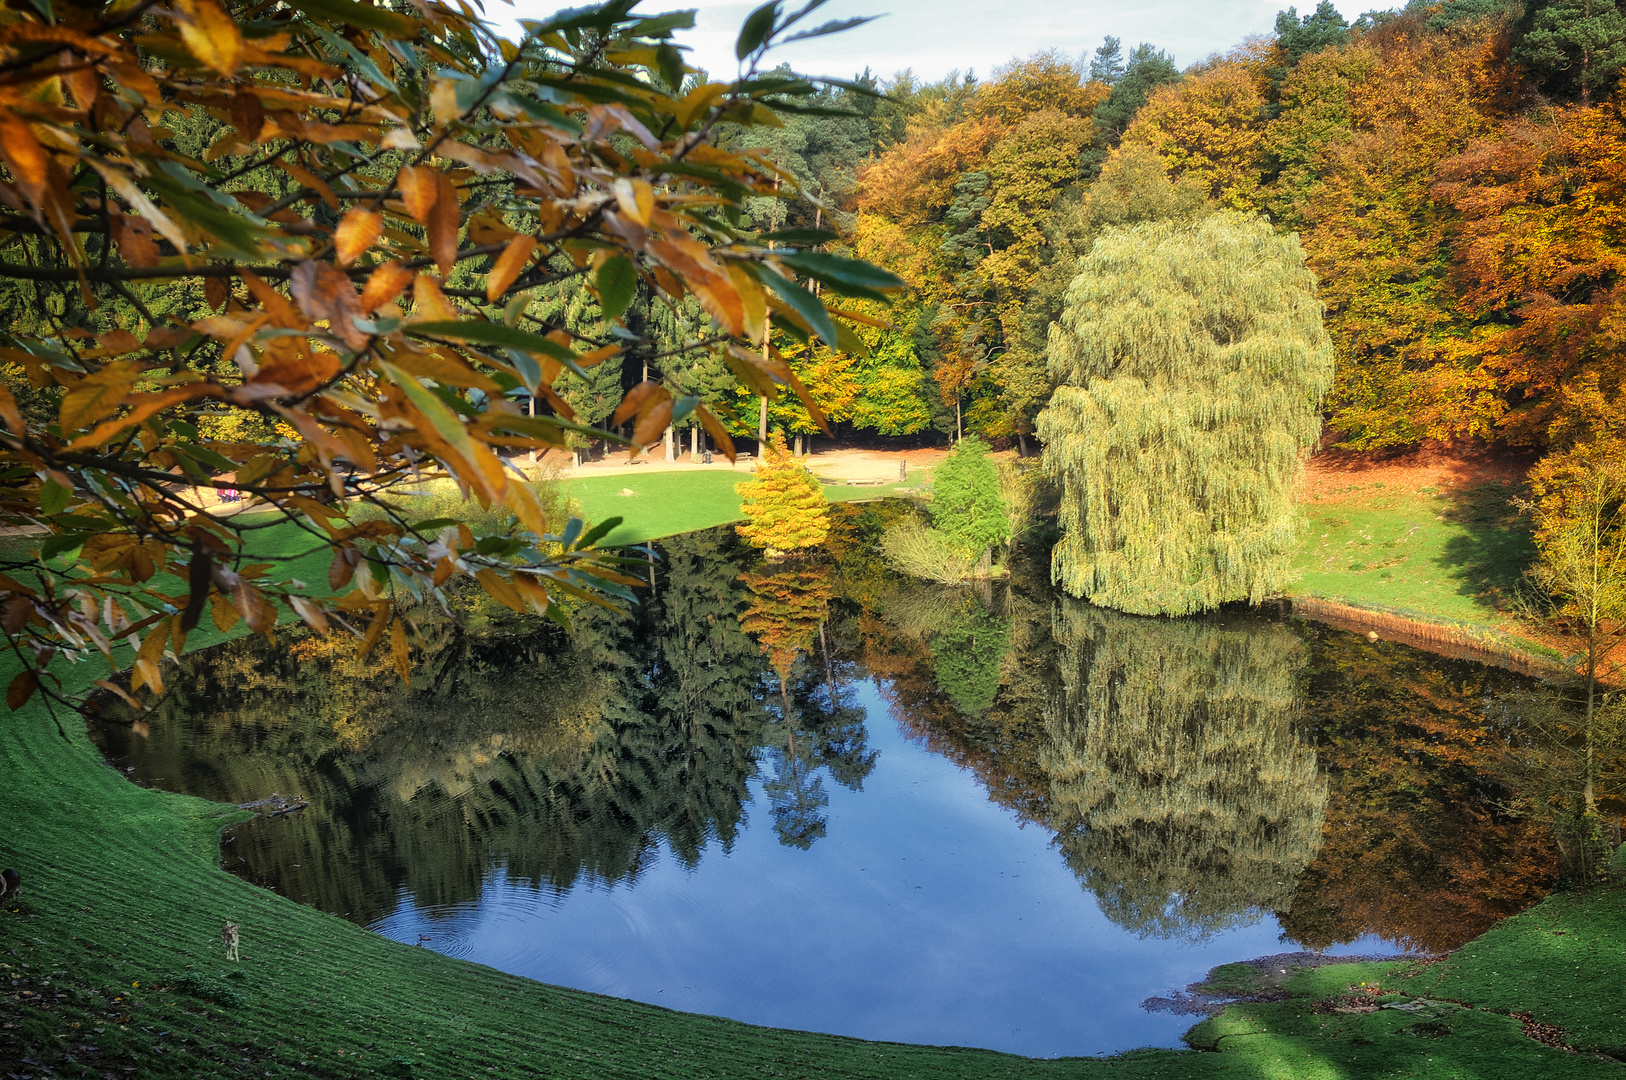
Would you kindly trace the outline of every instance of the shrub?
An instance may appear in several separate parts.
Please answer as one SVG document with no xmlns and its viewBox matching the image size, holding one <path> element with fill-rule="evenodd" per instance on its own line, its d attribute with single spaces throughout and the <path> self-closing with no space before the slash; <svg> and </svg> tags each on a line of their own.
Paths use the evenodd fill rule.
<svg viewBox="0 0 1626 1080">
<path fill-rule="evenodd" d="M 781 434 L 775 432 L 765 450 L 764 459 L 752 479 L 736 485 L 747 522 L 735 528 L 746 542 L 756 547 L 783 552 L 821 545 L 828 535 L 828 504 L 819 481 L 792 457 Z"/>
<path fill-rule="evenodd" d="M 978 559 L 969 549 L 945 533 L 916 520 L 889 527 L 882 535 L 881 546 L 884 560 L 895 569 L 912 577 L 948 584 L 964 582 L 974 576 Z"/>
<path fill-rule="evenodd" d="M 1005 501 L 1002 497 L 999 468 L 990 455 L 988 445 L 972 436 L 959 441 L 933 475 L 932 517 L 935 528 L 969 551 L 978 559 L 984 558 L 990 548 L 1006 542 L 1012 533 Z"/>
</svg>

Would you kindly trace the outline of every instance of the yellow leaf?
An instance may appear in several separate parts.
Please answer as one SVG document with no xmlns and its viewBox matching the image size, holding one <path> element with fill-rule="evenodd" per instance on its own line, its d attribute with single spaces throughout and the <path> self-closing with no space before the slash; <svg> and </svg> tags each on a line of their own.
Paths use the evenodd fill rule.
<svg viewBox="0 0 1626 1080">
<path fill-rule="evenodd" d="M 426 166 L 404 167 L 398 175 L 397 182 L 404 206 L 410 216 L 420 224 L 427 225 L 430 213 L 439 195 L 436 170 Z"/>
<path fill-rule="evenodd" d="M 390 625 L 390 641 L 395 670 L 402 680 L 410 686 L 410 659 L 406 634 L 401 621 L 397 616 Z"/>
<path fill-rule="evenodd" d="M 514 237 L 498 257 L 488 278 L 486 292 L 489 301 L 495 303 L 509 288 L 525 269 L 536 247 L 535 239 L 527 234 Z"/>
<path fill-rule="evenodd" d="M 449 79 L 437 79 L 432 82 L 431 93 L 431 106 L 437 126 L 444 126 L 461 117 L 461 111 L 457 104 L 456 81 Z"/>
<path fill-rule="evenodd" d="M 613 190 L 622 213 L 644 227 L 649 226 L 654 209 L 654 195 L 652 187 L 646 179 L 631 179 L 623 177 L 614 181 Z"/>
<path fill-rule="evenodd" d="M 134 361 L 112 363 L 79 381 L 63 398 L 59 414 L 59 424 L 64 433 L 78 429 L 112 414 L 121 406 L 130 389 L 141 375 L 141 363 Z"/>
<path fill-rule="evenodd" d="M 340 222 L 334 235 L 335 248 L 340 266 L 348 266 L 375 244 L 383 230 L 383 215 L 357 207 L 349 211 Z"/>
<path fill-rule="evenodd" d="M 182 40 L 186 47 L 202 64 L 223 76 L 230 77 L 238 67 L 243 51 L 243 40 L 240 32 L 231 17 L 212 0 L 175 0 L 175 8 L 182 18 L 177 20 Z"/>
</svg>

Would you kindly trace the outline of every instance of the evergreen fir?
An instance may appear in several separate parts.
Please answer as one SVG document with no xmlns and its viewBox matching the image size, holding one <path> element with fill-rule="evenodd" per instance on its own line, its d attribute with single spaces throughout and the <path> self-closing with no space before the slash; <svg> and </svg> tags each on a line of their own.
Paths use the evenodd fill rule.
<svg viewBox="0 0 1626 1080">
<path fill-rule="evenodd" d="M 1518 36 L 1511 53 L 1513 60 L 1527 69 L 1548 92 L 1558 96 L 1578 98 L 1583 104 L 1589 103 L 1595 92 L 1605 92 L 1613 86 L 1626 62 L 1626 19 L 1613 0 L 1547 0 L 1530 4 L 1519 24 Z"/>
<path fill-rule="evenodd" d="M 1332 349 L 1296 236 L 1276 234 L 1261 218 L 1223 211 L 1189 225 L 1160 221 L 1103 233 L 1069 289 L 1066 311 L 1051 333 L 1051 375 L 1059 386 L 1038 422 L 1047 470 L 1063 484 L 1059 521 L 1065 535 L 1052 552 L 1052 576 L 1069 591 L 1094 603 L 1140 614 L 1187 614 L 1238 599 L 1256 603 L 1285 586 L 1296 529 L 1293 495 L 1304 452 L 1320 438 L 1319 406 L 1332 378 Z"/>
<path fill-rule="evenodd" d="M 828 533 L 827 502 L 818 480 L 790 454 L 782 434 L 775 432 L 765 450 L 764 459 L 752 479 L 736 485 L 746 522 L 736 527 L 740 536 L 754 546 L 782 552 L 789 552 L 822 544 Z"/>
<path fill-rule="evenodd" d="M 988 445 L 974 436 L 960 440 L 937 468 L 933 478 L 932 519 L 937 529 L 980 558 L 985 556 L 990 548 L 1006 542 L 1010 535 L 1009 515 L 1001 493 L 998 467 L 990 455 Z"/>
</svg>

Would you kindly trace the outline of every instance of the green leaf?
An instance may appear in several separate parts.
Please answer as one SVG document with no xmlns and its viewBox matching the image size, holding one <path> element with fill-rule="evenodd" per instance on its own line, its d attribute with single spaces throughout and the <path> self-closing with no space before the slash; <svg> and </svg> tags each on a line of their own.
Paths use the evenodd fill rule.
<svg viewBox="0 0 1626 1080">
<path fill-rule="evenodd" d="M 878 16 L 866 16 L 864 17 L 852 17 L 842 20 L 832 20 L 821 25 L 815 29 L 799 32 L 783 39 L 780 43 L 785 44 L 796 41 L 820 37 L 848 30 L 875 20 Z"/>
<path fill-rule="evenodd" d="M 578 550 L 591 547 L 621 524 L 624 519 L 620 516 L 613 516 L 595 526 L 582 537 L 578 546 Z"/>
<path fill-rule="evenodd" d="M 832 348 L 839 348 L 839 336 L 834 324 L 818 298 L 804 288 L 771 272 L 766 271 L 759 274 L 759 279 L 770 288 L 808 324 L 816 334 Z"/>
<path fill-rule="evenodd" d="M 461 454 L 471 466 L 476 460 L 473 441 L 464 425 L 453 410 L 446 405 L 436 394 L 421 384 L 417 378 L 386 362 L 379 360 L 379 366 L 386 376 L 400 388 L 418 411 L 428 419 L 437 434 Z"/>
<path fill-rule="evenodd" d="M 412 19 L 385 9 L 349 0 L 289 0 L 290 6 L 316 19 L 342 23 L 366 29 L 376 30 L 388 37 L 411 39 L 417 35 L 417 23 Z"/>
<path fill-rule="evenodd" d="M 87 533 L 66 533 L 47 537 L 40 543 L 40 558 L 42 562 L 68 551 L 81 547 L 91 534 Z"/>
<path fill-rule="evenodd" d="M 45 516 L 53 516 L 62 512 L 67 507 L 72 495 L 72 490 L 51 480 L 47 480 L 42 489 L 40 500 L 40 513 Z"/>
<path fill-rule="evenodd" d="M 684 64 L 681 51 L 669 43 L 663 43 L 656 50 L 658 68 L 662 79 L 675 94 L 681 91 L 684 71 Z"/>
<path fill-rule="evenodd" d="M 539 364 L 527 353 L 522 350 L 512 348 L 506 351 L 509 358 L 523 382 L 528 392 L 535 396 L 540 383 L 542 372 Z"/>
<path fill-rule="evenodd" d="M 623 255 L 617 255 L 603 262 L 597 273 L 597 285 L 600 295 L 601 310 L 606 319 L 617 319 L 627 308 L 636 294 L 638 274 L 631 261 Z"/>
<path fill-rule="evenodd" d="M 562 545 L 566 550 L 570 549 L 581 532 L 583 527 L 582 519 L 573 517 L 569 521 L 560 539 Z"/>
<path fill-rule="evenodd" d="M 643 19 L 631 26 L 626 32 L 633 36 L 651 38 L 664 38 L 669 36 L 674 29 L 693 29 L 695 20 L 695 11 L 691 9 L 671 12 Z"/>
<path fill-rule="evenodd" d="M 751 13 L 744 22 L 736 44 L 736 55 L 738 59 L 743 60 L 759 48 L 772 31 L 779 10 L 779 0 L 770 0 Z"/>
<path fill-rule="evenodd" d="M 695 396 L 686 396 L 678 399 L 674 404 L 670 422 L 675 424 L 685 419 L 693 413 L 700 403 L 700 399 Z"/>
<path fill-rule="evenodd" d="M 836 291 L 848 295 L 884 301 L 888 299 L 884 294 L 902 289 L 905 284 L 902 279 L 885 270 L 865 262 L 820 252 L 791 252 L 778 257 L 783 264 L 822 282 Z"/>
<path fill-rule="evenodd" d="M 542 336 L 502 324 L 475 320 L 443 320 L 411 324 L 404 329 L 412 336 L 444 338 L 459 341 L 496 345 L 531 353 L 542 353 L 556 360 L 581 378 L 588 378 L 570 350 Z"/>
</svg>

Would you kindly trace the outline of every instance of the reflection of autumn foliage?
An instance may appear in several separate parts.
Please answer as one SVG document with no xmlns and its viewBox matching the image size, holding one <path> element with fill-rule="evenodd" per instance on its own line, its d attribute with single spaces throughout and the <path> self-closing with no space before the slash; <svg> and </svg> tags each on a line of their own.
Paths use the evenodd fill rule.
<svg viewBox="0 0 1626 1080">
<path fill-rule="evenodd" d="M 1281 921 L 1290 937 L 1316 948 L 1372 934 L 1425 951 L 1455 949 L 1505 916 L 1530 906 L 1550 889 L 1556 856 L 1546 820 L 1508 816 L 1503 810 L 1506 795 L 1485 776 L 1503 751 L 1486 718 L 1486 697 L 1517 682 L 1511 673 L 1386 645 L 1374 647 L 1350 635 L 1318 627 L 1305 628 L 1321 639 L 1314 688 L 1319 756 L 1332 781 L 1323 847 L 1304 875 Z"/>
<path fill-rule="evenodd" d="M 782 682 L 786 681 L 799 653 L 808 648 L 828 612 L 832 589 L 828 567 L 799 566 L 769 574 L 748 571 L 740 575 L 750 594 L 750 600 L 740 619 L 742 627 L 755 638 Z"/>
</svg>

